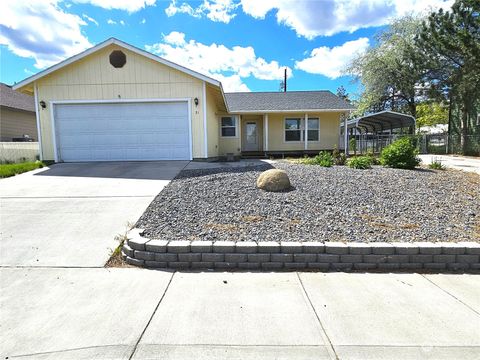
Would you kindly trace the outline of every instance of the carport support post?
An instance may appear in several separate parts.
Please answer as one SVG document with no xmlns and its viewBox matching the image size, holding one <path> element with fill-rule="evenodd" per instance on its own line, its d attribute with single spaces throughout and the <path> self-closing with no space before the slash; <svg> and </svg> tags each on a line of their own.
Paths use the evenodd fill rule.
<svg viewBox="0 0 480 360">
<path fill-rule="evenodd" d="M 348 143 L 348 128 L 347 124 L 348 120 L 348 118 L 344 113 L 344 142 L 345 156 L 347 157 L 349 156 Z"/>
</svg>

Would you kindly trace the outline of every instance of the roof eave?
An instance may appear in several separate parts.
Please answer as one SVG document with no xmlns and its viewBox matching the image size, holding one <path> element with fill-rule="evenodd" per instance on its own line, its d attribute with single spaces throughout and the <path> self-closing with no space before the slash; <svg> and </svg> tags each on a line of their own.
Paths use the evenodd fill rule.
<svg viewBox="0 0 480 360">
<path fill-rule="evenodd" d="M 355 109 L 294 109 L 292 110 L 243 110 L 229 111 L 229 113 L 233 114 L 254 113 L 298 113 L 319 112 L 342 112 L 351 111 Z"/>
</svg>

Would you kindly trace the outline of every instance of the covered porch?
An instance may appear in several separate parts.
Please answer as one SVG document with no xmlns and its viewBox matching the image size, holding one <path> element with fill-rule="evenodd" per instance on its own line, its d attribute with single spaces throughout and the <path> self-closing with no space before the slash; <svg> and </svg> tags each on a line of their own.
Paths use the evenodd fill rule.
<svg viewBox="0 0 480 360">
<path fill-rule="evenodd" d="M 315 154 L 322 150 L 331 150 L 337 146 L 338 133 L 340 118 L 339 113 L 320 113 L 316 112 L 308 113 L 282 113 L 251 114 L 244 114 L 239 116 L 239 121 L 241 152 L 241 156 L 278 156 L 298 154 Z"/>
</svg>

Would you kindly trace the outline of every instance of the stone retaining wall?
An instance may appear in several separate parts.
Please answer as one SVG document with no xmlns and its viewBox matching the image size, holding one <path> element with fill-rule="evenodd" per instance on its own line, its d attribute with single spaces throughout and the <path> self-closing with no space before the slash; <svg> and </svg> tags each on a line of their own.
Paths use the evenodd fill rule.
<svg viewBox="0 0 480 360">
<path fill-rule="evenodd" d="M 141 236 L 142 230 L 134 229 L 129 234 L 129 238 L 122 248 L 124 258 L 128 264 L 153 268 L 187 269 L 198 270 L 208 269 L 225 270 L 262 270 L 267 271 L 300 270 L 309 269 L 327 271 L 375 270 L 379 271 L 410 270 L 419 270 L 424 269 L 437 271 L 456 270 L 472 271 L 480 269 L 480 244 L 475 242 L 453 243 L 376 243 L 306 242 L 302 243 L 292 242 L 262 242 L 202 241 L 177 241 L 151 240 Z"/>
</svg>

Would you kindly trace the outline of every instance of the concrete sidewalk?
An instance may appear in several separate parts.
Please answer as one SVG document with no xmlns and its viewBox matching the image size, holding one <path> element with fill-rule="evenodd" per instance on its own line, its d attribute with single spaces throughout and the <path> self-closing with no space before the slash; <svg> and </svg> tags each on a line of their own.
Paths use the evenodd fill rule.
<svg viewBox="0 0 480 360">
<path fill-rule="evenodd" d="M 421 159 L 423 164 L 427 165 L 436 160 L 441 162 L 445 167 L 480 174 L 480 158 L 469 157 L 450 155 L 432 155 L 418 155 Z"/>
<path fill-rule="evenodd" d="M 0 321 L 0 358 L 21 359 L 317 359 L 477 359 L 480 352 L 480 275 L 367 274 L 325 273 L 175 273 L 133 268 L 114 269 L 16 268 L 1 268 Z"/>
</svg>

